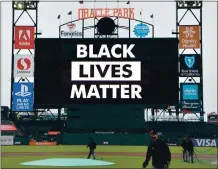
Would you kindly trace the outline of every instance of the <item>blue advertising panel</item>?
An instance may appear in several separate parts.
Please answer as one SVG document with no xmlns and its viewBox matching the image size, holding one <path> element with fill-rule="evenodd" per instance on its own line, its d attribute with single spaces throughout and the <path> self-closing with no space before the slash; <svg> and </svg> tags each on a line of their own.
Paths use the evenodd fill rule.
<svg viewBox="0 0 218 169">
<path fill-rule="evenodd" d="M 33 83 L 23 83 L 15 82 L 13 86 L 13 103 L 12 110 L 15 111 L 33 111 Z"/>
<path fill-rule="evenodd" d="M 180 97 L 182 97 L 179 99 L 184 100 L 199 100 L 199 84 L 197 83 L 181 83 L 181 87 L 180 85 L 181 90 L 180 95 L 181 93 Z"/>
<path fill-rule="evenodd" d="M 217 145 L 218 139 L 209 139 L 195 138 L 197 139 L 192 139 L 192 141 L 195 147 L 217 147 Z"/>
<path fill-rule="evenodd" d="M 180 83 L 180 107 L 182 112 L 185 113 L 195 113 L 200 112 L 201 108 L 200 96 L 199 87 L 199 83 Z"/>
<path fill-rule="evenodd" d="M 180 57 L 180 76 L 183 77 L 200 77 L 202 73 L 202 59 L 200 55 L 198 54 L 181 54 Z"/>
<path fill-rule="evenodd" d="M 134 31 L 133 31 L 136 36 L 142 38 L 147 36 L 150 32 L 149 27 L 145 24 L 143 23 L 139 23 L 141 24 L 137 24 L 134 28 Z"/>
</svg>

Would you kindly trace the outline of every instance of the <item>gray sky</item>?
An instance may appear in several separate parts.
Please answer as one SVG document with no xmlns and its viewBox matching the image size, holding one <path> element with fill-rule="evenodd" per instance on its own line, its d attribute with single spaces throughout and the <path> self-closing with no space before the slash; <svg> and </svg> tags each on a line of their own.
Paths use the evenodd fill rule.
<svg viewBox="0 0 218 169">
<path fill-rule="evenodd" d="M 204 2 L 203 7 L 203 65 L 204 87 L 204 101 L 205 111 L 208 113 L 212 111 L 217 111 L 217 2 Z M 176 28 L 176 11 L 174 2 L 148 2 L 134 3 L 132 2 L 130 7 L 135 8 L 135 18 L 141 20 L 140 11 L 143 10 L 142 17 L 143 21 L 151 23 L 153 22 L 155 26 L 155 37 L 171 37 L 176 36 L 171 34 L 172 30 Z M 1 73 L 1 104 L 9 106 L 10 104 L 10 86 L 11 64 L 11 55 L 12 21 L 12 11 L 11 2 L 2 2 L 1 5 Z M 58 28 L 59 22 L 56 17 L 61 13 L 61 23 L 69 22 L 72 18 L 66 14 L 71 10 L 73 14 L 72 19 L 77 20 L 77 9 L 83 7 L 80 3 L 66 2 L 39 2 L 38 27 L 43 33 L 41 37 L 53 38 L 58 36 Z M 97 2 L 95 7 L 106 8 L 104 7 L 113 8 L 119 7 L 121 8 L 128 7 L 130 6 L 123 2 L 118 4 L 116 3 L 103 3 Z M 194 17 L 188 14 L 181 24 L 196 24 Z M 20 25 L 26 25 L 31 24 L 27 16 L 23 16 L 21 20 L 17 23 Z M 85 3 L 84 7 L 92 8 L 94 3 Z M 122 30 L 120 33 L 122 38 L 128 35 L 126 31 Z M 93 20 L 85 22 L 86 26 L 93 25 Z M 127 25 L 127 21 L 120 19 L 120 24 Z M 91 37 L 89 32 L 86 32 L 85 37 Z M 152 20 L 149 15 L 154 14 L 154 19 Z M 75 29 L 80 29 L 79 23 Z M 132 30 L 135 25 L 133 21 Z M 199 15 L 196 11 L 196 15 L 199 16 Z M 183 12 L 178 15 L 181 16 Z M 196 81 L 200 81 L 197 78 Z M 181 78 L 180 80 L 185 80 Z"/>
</svg>

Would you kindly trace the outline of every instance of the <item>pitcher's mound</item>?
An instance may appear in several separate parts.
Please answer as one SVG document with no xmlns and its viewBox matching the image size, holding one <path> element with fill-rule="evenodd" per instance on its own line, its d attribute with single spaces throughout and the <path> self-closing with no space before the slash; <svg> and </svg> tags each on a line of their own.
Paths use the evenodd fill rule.
<svg viewBox="0 0 218 169">
<path fill-rule="evenodd" d="M 27 162 L 21 163 L 20 164 L 20 165 L 31 166 L 102 166 L 112 165 L 116 164 L 112 162 L 108 162 L 99 160 L 86 159 L 80 158 L 50 158 L 48 159 L 40 160 Z"/>
</svg>

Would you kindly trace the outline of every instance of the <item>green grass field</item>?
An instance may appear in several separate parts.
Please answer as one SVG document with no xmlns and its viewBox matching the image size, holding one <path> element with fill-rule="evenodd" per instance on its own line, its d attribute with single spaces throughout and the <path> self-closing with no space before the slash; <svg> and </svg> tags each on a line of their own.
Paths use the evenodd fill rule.
<svg viewBox="0 0 218 169">
<path fill-rule="evenodd" d="M 85 146 L 2 146 L 1 149 L 2 153 L 2 157 L 1 162 L 2 168 L 41 168 L 39 167 L 25 166 L 21 166 L 20 163 L 25 162 L 37 160 L 41 160 L 49 158 L 73 158 L 75 157 L 86 158 L 86 154 L 82 155 L 74 155 L 69 153 L 78 153 L 76 152 L 85 153 L 89 152 Z M 144 156 L 140 156 L 106 155 L 99 155 L 103 152 L 115 152 L 138 153 L 145 153 L 148 147 L 136 146 L 98 146 L 96 151 L 97 159 L 116 163 L 112 166 L 96 167 L 89 167 L 92 168 L 142 168 L 141 166 L 144 160 Z M 184 163 L 181 158 L 173 158 L 171 163 L 170 168 L 217 168 L 217 165 L 212 165 L 211 162 L 217 160 L 217 154 L 218 148 L 209 148 L 207 147 L 203 148 L 198 147 L 200 148 L 196 148 L 197 156 L 199 160 L 195 159 L 195 163 L 193 164 L 188 163 Z M 183 150 L 179 147 L 170 147 L 172 155 L 175 154 L 181 154 Z M 11 154 L 16 152 L 17 153 L 21 153 L 25 152 L 33 154 L 31 155 L 25 154 L 17 156 Z M 56 168 L 54 167 L 40 167 L 43 168 Z M 148 167 L 151 168 L 151 160 Z M 74 167 L 60 167 L 62 168 L 72 168 Z M 62 154 L 67 152 L 69 154 Z M 33 153 L 37 153 L 35 155 Z"/>
</svg>

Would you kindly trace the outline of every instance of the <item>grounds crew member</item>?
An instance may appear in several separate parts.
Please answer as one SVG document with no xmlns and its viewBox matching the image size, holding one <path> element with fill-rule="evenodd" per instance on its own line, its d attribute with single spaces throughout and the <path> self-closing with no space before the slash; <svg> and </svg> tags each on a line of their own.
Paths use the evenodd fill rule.
<svg viewBox="0 0 218 169">
<path fill-rule="evenodd" d="M 170 150 L 168 146 L 163 140 L 159 139 L 157 133 L 154 131 L 153 130 L 151 134 L 150 132 L 152 139 L 152 141 L 148 147 L 147 152 L 146 158 L 143 164 L 143 168 L 146 168 L 149 163 L 149 162 L 152 156 L 152 164 L 153 168 L 158 169 L 167 169 L 169 167 L 171 160 L 171 155 Z"/>
<path fill-rule="evenodd" d="M 187 144 L 187 148 L 189 160 L 188 162 L 194 163 L 193 159 L 194 151 L 194 145 L 191 139 L 192 138 L 188 138 Z"/>
<path fill-rule="evenodd" d="M 89 144 L 88 142 L 87 149 L 89 146 L 89 153 L 87 159 L 89 159 L 92 154 L 94 160 L 95 158 L 96 160 L 95 153 L 96 152 L 94 152 L 96 148 L 96 144 L 94 140 L 90 137 L 89 140 Z"/>
<path fill-rule="evenodd" d="M 188 142 L 188 140 L 187 136 L 184 136 L 184 138 L 181 145 L 183 149 L 183 158 L 184 162 L 187 162 L 188 154 L 187 146 Z"/>
</svg>

